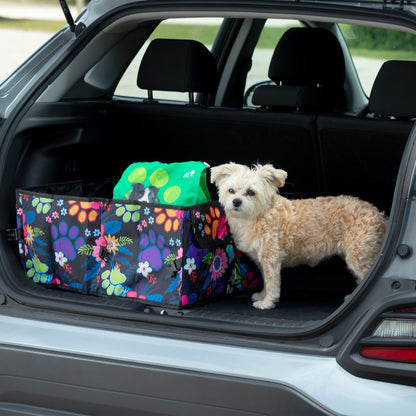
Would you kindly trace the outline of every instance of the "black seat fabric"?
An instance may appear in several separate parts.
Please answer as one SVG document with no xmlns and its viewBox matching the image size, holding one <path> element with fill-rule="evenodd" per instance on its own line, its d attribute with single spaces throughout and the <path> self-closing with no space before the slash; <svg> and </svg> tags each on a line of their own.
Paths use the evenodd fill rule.
<svg viewBox="0 0 416 416">
<path fill-rule="evenodd" d="M 416 83 L 415 79 L 416 71 L 416 62 L 412 61 L 388 61 L 383 64 L 374 82 L 369 101 L 369 111 L 380 116 L 391 116 L 406 119 L 410 119 L 416 117 Z"/>
<path fill-rule="evenodd" d="M 271 113 L 263 111 L 178 105 L 166 102 L 151 101 L 143 103 L 113 102 L 112 109 L 113 125 L 117 127 L 117 136 L 128 137 L 135 131 L 140 132 L 140 141 L 131 141 L 130 150 L 127 155 L 124 151 L 118 159 L 122 169 L 129 163 L 144 157 L 148 160 L 160 160 L 161 149 L 168 152 L 170 161 L 203 160 L 211 164 L 224 163 L 231 161 L 247 164 L 272 162 L 277 166 L 288 171 L 290 182 L 294 183 L 296 196 L 301 197 L 315 196 L 321 189 L 316 131 L 316 114 L 285 113 Z M 143 59 L 138 76 L 138 86 L 150 90 L 189 91 L 206 91 L 216 87 L 218 80 L 217 68 L 209 51 L 202 45 L 193 41 L 180 41 L 164 39 L 157 39 L 150 44 Z"/>
<path fill-rule="evenodd" d="M 155 39 L 149 45 L 142 60 L 139 71 L 137 81 L 138 88 L 149 90 L 174 91 L 181 92 L 215 92 L 218 82 L 218 73 L 215 61 L 211 53 L 202 43 L 192 40 L 162 39 Z"/>
<path fill-rule="evenodd" d="M 268 73 L 269 78 L 277 84 L 275 86 L 269 85 L 261 86 L 255 90 L 253 97 L 253 103 L 271 108 L 294 108 L 302 110 L 324 110 L 341 109 L 344 103 L 344 93 L 343 89 L 345 74 L 344 58 L 342 49 L 335 35 L 326 29 L 318 28 L 292 28 L 286 31 L 278 43 L 273 54 Z"/>
<path fill-rule="evenodd" d="M 135 104 L 116 100 L 112 105 L 111 116 L 117 129 L 114 133 L 121 137 L 140 137 L 140 140 L 130 140 L 128 153 L 119 148 L 121 153 L 116 159 L 117 163 L 121 163 L 120 172 L 130 163 L 144 157 L 148 160 L 159 160 L 162 154 L 168 155 L 170 161 L 204 160 L 211 165 L 226 163 L 231 161 L 250 165 L 254 163 L 272 163 L 288 172 L 288 182 L 294 184 L 295 197 L 312 197 L 322 192 L 320 184 L 318 152 L 316 132 L 316 116 L 307 114 L 272 113 L 259 111 L 221 108 L 206 108 L 198 106 L 183 106 L 167 104 Z M 289 187 L 288 192 L 294 191 Z"/>
<path fill-rule="evenodd" d="M 413 125 L 411 118 L 416 117 L 416 95 L 411 93 L 416 91 L 416 79 L 413 74 L 416 70 L 416 63 L 403 61 L 389 61 L 382 66 L 374 83 L 369 100 L 369 109 L 377 117 L 352 117 L 329 114 L 318 116 L 318 135 L 321 151 L 326 193 L 330 195 L 339 194 L 347 194 L 354 195 L 371 202 L 386 213 L 390 212 L 397 175 L 405 145 Z"/>
</svg>

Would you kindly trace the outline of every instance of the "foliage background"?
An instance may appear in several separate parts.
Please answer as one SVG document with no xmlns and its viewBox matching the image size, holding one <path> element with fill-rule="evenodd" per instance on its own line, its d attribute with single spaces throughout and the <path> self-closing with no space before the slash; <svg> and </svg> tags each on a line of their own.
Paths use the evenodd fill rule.
<svg viewBox="0 0 416 416">
<path fill-rule="evenodd" d="M 402 32 L 371 27 L 345 25 L 341 25 L 342 30 L 347 42 L 348 46 L 352 48 L 383 50 L 391 50 L 416 51 L 416 38 L 413 34 Z"/>
</svg>

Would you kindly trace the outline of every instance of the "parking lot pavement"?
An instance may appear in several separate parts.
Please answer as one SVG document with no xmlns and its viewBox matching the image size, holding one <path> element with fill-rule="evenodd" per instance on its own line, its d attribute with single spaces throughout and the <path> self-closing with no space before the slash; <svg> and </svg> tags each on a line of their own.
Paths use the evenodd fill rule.
<svg viewBox="0 0 416 416">
<path fill-rule="evenodd" d="M 52 36 L 52 33 L 35 31 L 25 31 L 9 29 L 0 29 L 0 83 L 9 75 L 34 52 Z M 25 1 L 6 1 L 0 0 L 0 16 L 4 18 L 15 19 L 29 19 L 62 21 L 64 26 L 64 18 L 63 13 L 58 1 L 55 3 L 36 3 L 36 4 Z M 77 15 L 76 9 L 72 6 L 71 11 L 74 17 Z"/>
<path fill-rule="evenodd" d="M 0 29 L 0 83 L 18 67 L 22 63 L 51 37 L 52 37 L 52 33 L 46 32 L 39 32 L 25 31 L 10 29 Z"/>
</svg>

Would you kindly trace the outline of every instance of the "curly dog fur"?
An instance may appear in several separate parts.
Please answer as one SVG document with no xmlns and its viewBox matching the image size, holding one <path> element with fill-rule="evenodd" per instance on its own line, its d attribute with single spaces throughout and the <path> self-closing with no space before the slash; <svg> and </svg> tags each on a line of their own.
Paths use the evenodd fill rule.
<svg viewBox="0 0 416 416">
<path fill-rule="evenodd" d="M 230 163 L 211 168 L 211 181 L 218 186 L 220 203 L 224 206 L 227 217 L 237 248 L 246 253 L 257 263 L 263 273 L 264 287 L 261 292 L 252 294 L 253 306 L 260 309 L 272 309 L 280 297 L 280 276 L 281 268 L 302 265 L 314 266 L 324 259 L 336 255 L 343 256 L 349 269 L 356 277 L 358 283 L 366 276 L 378 256 L 387 226 L 387 217 L 371 204 L 352 196 L 321 197 L 310 199 L 288 200 L 277 193 L 278 188 L 283 186 L 287 177 L 287 173 L 270 165 L 257 165 L 252 168 L 234 163 Z"/>
</svg>

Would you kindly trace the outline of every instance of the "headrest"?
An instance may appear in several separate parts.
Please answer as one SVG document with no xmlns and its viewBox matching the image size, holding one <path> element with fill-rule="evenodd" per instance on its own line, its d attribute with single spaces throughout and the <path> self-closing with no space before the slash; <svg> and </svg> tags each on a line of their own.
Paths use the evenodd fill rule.
<svg viewBox="0 0 416 416">
<path fill-rule="evenodd" d="M 273 54 L 268 74 L 269 78 L 278 84 L 291 85 L 333 86 L 338 87 L 343 86 L 345 74 L 345 68 L 343 51 L 335 35 L 323 28 L 292 28 L 285 32 L 278 43 Z"/>
<path fill-rule="evenodd" d="M 275 82 L 278 86 L 261 86 L 255 90 L 252 101 L 256 105 L 272 107 L 314 110 L 331 110 L 337 107 L 342 107 L 344 100 L 343 86 L 345 75 L 344 57 L 342 49 L 336 37 L 328 30 L 321 28 L 291 28 L 282 36 L 276 47 L 270 63 L 268 75 L 271 80 Z"/>
<path fill-rule="evenodd" d="M 387 61 L 382 65 L 374 82 L 371 92 L 369 102 L 369 111 L 378 115 L 399 117 L 400 118 L 412 118 L 416 117 L 416 62 L 410 61 Z"/>
<path fill-rule="evenodd" d="M 218 73 L 215 61 L 211 53 L 202 43 L 192 40 L 160 39 L 155 39 L 149 45 L 141 62 L 137 80 L 137 84 L 139 88 L 150 90 L 172 91 L 181 92 L 215 92 L 218 82 Z"/>
<path fill-rule="evenodd" d="M 266 85 L 257 87 L 253 95 L 252 101 L 254 105 L 266 106 L 270 108 L 285 108 L 303 110 L 330 110 L 334 108 L 336 104 L 336 96 L 330 89 L 322 87 L 305 86 L 281 86 Z"/>
</svg>

